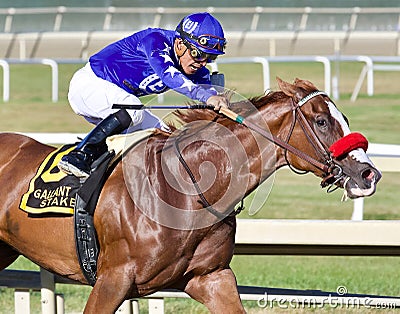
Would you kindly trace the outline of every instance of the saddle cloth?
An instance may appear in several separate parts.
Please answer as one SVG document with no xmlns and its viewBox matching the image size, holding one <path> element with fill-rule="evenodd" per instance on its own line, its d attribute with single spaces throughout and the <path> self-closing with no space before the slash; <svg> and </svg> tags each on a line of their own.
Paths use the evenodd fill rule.
<svg viewBox="0 0 400 314">
<path fill-rule="evenodd" d="M 61 147 L 50 153 L 44 160 L 39 167 L 34 177 L 31 179 L 28 190 L 22 197 L 20 203 L 20 209 L 32 214 L 41 214 L 54 213 L 72 215 L 76 204 L 76 194 L 82 185 L 79 179 L 73 176 L 60 171 L 57 165 L 61 158 L 75 148 L 76 144 L 69 144 Z M 115 156 L 110 164 L 111 165 L 118 161 L 124 152 L 130 148 L 151 135 L 155 129 L 147 129 L 132 133 L 120 135 L 115 135 L 107 138 L 106 142 L 109 149 L 114 151 Z"/>
<path fill-rule="evenodd" d="M 31 180 L 29 186 L 28 191 L 21 197 L 20 208 L 25 211 L 32 214 L 54 213 L 67 214 L 73 214 L 76 200 L 75 196 L 80 186 L 79 178 L 68 175 L 60 170 L 57 165 L 63 156 L 75 148 L 75 145 L 65 145 L 52 152 L 47 156 L 39 167 L 35 175 Z"/>
</svg>

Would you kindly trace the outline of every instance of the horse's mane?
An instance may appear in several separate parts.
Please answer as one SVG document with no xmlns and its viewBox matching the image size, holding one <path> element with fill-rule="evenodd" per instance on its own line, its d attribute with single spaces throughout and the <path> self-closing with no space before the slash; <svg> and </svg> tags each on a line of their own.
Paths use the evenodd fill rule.
<svg viewBox="0 0 400 314">
<path fill-rule="evenodd" d="M 252 97 L 239 101 L 230 103 L 230 109 L 236 113 L 245 117 L 252 113 L 255 109 L 259 109 L 260 107 L 270 105 L 274 103 L 281 104 L 283 100 L 290 97 L 281 90 L 275 91 L 268 90 L 265 94 L 258 96 Z M 211 121 L 217 121 L 220 123 L 227 123 L 228 118 L 224 117 L 221 115 L 210 109 L 188 109 L 183 110 L 175 110 L 173 113 L 177 121 L 172 121 L 168 122 L 168 125 L 173 132 L 178 129 L 175 123 L 184 124 L 200 120 Z M 296 78 L 294 82 L 295 86 L 306 94 L 318 90 L 311 81 Z M 228 100 L 232 98 L 234 91 L 228 91 L 224 93 Z M 191 106 L 194 102 L 190 102 L 186 103 Z M 277 78 L 280 82 L 284 83 L 281 79 Z"/>
<path fill-rule="evenodd" d="M 244 100 L 239 101 L 230 103 L 230 109 L 235 112 L 243 116 L 250 114 L 253 110 L 280 100 L 286 96 L 281 91 L 267 91 L 267 93 L 263 95 L 248 98 Z M 216 120 L 220 121 L 227 118 L 223 117 L 214 111 L 213 110 L 199 109 L 191 109 L 189 110 L 177 110 L 173 112 L 174 116 L 183 123 L 188 123 L 199 120 L 216 121 Z M 231 92 L 225 95 L 230 99 L 233 93 Z M 175 130 L 176 128 L 173 122 L 169 127 Z M 189 105 L 194 103 L 188 102 Z"/>
<path fill-rule="evenodd" d="M 160 130 L 156 130 L 153 134 L 159 145 L 163 145 L 170 136 L 178 136 L 181 132 L 174 132 L 180 129 L 182 125 L 197 121 L 212 121 L 226 125 L 230 124 L 235 122 L 210 109 L 188 109 L 184 110 L 177 110 L 172 113 L 175 118 L 171 120 L 167 123 L 173 134 Z M 230 109 L 241 116 L 246 117 L 263 106 L 270 106 L 274 104 L 281 105 L 289 96 L 282 91 L 281 90 L 275 91 L 268 90 L 265 94 L 230 103 Z M 294 85 L 305 93 L 309 93 L 318 89 L 309 81 L 296 78 L 294 82 Z M 230 100 L 234 93 L 232 90 L 225 93 L 225 94 Z M 277 78 L 281 83 L 285 83 L 278 78 Z M 187 103 L 191 106 L 194 102 Z M 193 124 L 190 128 L 194 128 Z"/>
</svg>

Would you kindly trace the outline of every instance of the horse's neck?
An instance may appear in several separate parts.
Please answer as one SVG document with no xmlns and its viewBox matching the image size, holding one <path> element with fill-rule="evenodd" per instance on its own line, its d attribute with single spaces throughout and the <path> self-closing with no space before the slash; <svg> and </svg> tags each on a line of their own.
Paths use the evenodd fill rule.
<svg viewBox="0 0 400 314">
<path fill-rule="evenodd" d="M 198 193 L 191 182 L 189 173 L 182 164 L 182 160 L 198 182 L 199 187 L 211 204 L 224 207 L 234 205 L 253 190 L 285 163 L 282 152 L 278 147 L 260 135 L 239 124 L 225 120 L 222 124 L 200 121 L 191 123 L 186 132 L 160 141 L 155 138 L 128 153 L 126 165 L 131 168 L 129 173 L 134 173 L 136 168 L 139 173 L 128 177 L 137 178 L 127 185 L 134 191 L 142 191 L 143 181 L 148 179 L 159 194 L 169 193 L 168 200 L 176 192 L 178 196 L 172 197 L 172 201 L 177 201 L 187 194 L 191 198 Z M 265 119 L 261 117 L 252 117 L 251 121 L 266 129 L 270 129 L 275 136 L 281 136 L 286 130 L 281 126 L 285 123 L 274 110 L 273 112 L 261 112 Z M 137 162 L 144 160 L 145 175 L 141 179 L 142 167 Z M 198 206 L 197 198 L 193 206 Z M 171 187 L 166 192 L 164 187 Z M 138 200 L 143 199 L 138 195 Z M 180 204 L 172 204 L 176 207 Z"/>
<path fill-rule="evenodd" d="M 234 132 L 238 138 L 243 139 L 240 141 L 247 153 L 250 172 L 248 177 L 249 187 L 247 194 L 251 193 L 255 188 L 267 179 L 278 169 L 287 164 L 282 149 L 261 135 L 253 131 L 251 133 L 255 140 L 253 141 L 249 140 L 249 136 L 243 135 L 249 132 L 246 128 L 234 126 Z M 285 140 L 289 134 L 292 117 L 286 106 L 269 106 L 262 109 L 259 114 L 250 116 L 251 122 L 270 132 L 273 135 L 281 139 Z"/>
</svg>

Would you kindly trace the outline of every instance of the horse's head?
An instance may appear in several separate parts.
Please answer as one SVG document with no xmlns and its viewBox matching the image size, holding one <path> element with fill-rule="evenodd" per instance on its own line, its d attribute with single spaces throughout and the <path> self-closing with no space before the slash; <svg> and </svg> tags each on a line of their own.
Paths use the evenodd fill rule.
<svg viewBox="0 0 400 314">
<path fill-rule="evenodd" d="M 375 191 L 377 182 L 381 179 L 381 174 L 366 154 L 368 143 L 364 136 L 358 133 L 351 133 L 346 117 L 340 112 L 332 101 L 325 93 L 321 92 L 309 81 L 296 79 L 293 85 L 278 78 L 278 84 L 284 94 L 282 99 L 287 99 L 279 104 L 286 109 L 285 119 L 291 125 L 285 128 L 284 140 L 296 149 L 303 153 L 299 154 L 284 148 L 286 161 L 292 168 L 312 172 L 323 179 L 321 185 L 324 187 L 329 186 L 328 191 L 332 191 L 334 186 L 344 188 L 348 198 L 355 198 L 373 195 Z"/>
</svg>

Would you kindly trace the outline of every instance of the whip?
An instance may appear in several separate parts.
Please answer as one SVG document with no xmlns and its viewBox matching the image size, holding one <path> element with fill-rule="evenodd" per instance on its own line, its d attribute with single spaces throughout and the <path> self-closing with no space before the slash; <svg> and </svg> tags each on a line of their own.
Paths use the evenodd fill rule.
<svg viewBox="0 0 400 314">
<path fill-rule="evenodd" d="M 122 109 L 135 110 L 156 109 L 212 109 L 215 107 L 204 104 L 200 104 L 188 105 L 179 106 L 173 105 L 175 106 L 162 105 L 158 105 L 146 106 L 142 104 L 135 105 L 133 104 L 113 104 L 112 109 Z"/>
</svg>

